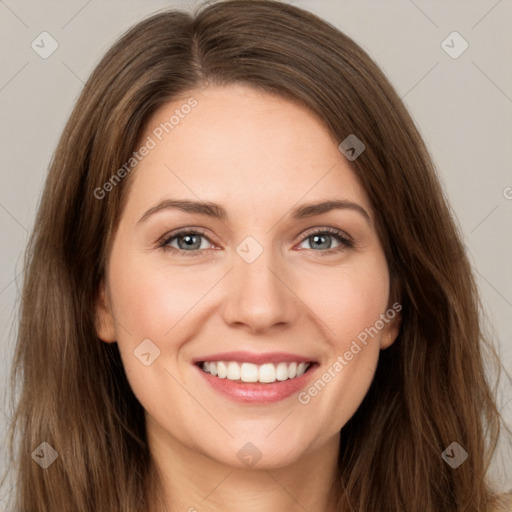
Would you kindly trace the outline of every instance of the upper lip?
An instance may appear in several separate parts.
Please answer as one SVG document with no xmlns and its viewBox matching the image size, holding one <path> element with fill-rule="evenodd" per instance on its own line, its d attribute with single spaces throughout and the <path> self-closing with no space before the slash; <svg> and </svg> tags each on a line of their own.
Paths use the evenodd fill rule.
<svg viewBox="0 0 512 512">
<path fill-rule="evenodd" d="M 193 363 L 195 364 L 207 361 L 207 362 L 226 361 L 233 361 L 241 363 L 246 362 L 260 365 L 265 363 L 294 362 L 300 363 L 303 362 L 316 362 L 311 357 L 303 356 L 291 353 L 281 352 L 256 353 L 240 351 L 236 351 L 232 352 L 226 352 L 213 354 L 193 359 Z"/>
</svg>

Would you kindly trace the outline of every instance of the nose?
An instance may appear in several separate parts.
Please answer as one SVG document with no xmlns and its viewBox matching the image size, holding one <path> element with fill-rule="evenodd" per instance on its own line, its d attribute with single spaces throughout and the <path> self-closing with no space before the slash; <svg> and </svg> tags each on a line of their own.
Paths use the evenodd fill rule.
<svg viewBox="0 0 512 512">
<path fill-rule="evenodd" d="M 293 278 L 286 270 L 283 262 L 277 261 L 270 250 L 264 250 L 260 256 L 250 264 L 236 254 L 234 261 L 234 267 L 227 277 L 223 313 L 225 322 L 232 327 L 243 328 L 254 334 L 274 329 L 283 329 L 291 324 L 299 317 L 300 302 L 293 290 Z"/>
</svg>

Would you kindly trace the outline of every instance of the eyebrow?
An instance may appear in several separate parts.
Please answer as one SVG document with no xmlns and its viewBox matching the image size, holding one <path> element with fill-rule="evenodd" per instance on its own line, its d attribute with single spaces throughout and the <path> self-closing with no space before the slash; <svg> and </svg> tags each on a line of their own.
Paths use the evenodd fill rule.
<svg viewBox="0 0 512 512">
<path fill-rule="evenodd" d="M 146 211 L 136 224 L 141 223 L 156 213 L 163 210 L 176 209 L 189 213 L 193 213 L 219 219 L 227 219 L 227 212 L 221 205 L 211 202 L 173 199 L 168 199 L 162 201 L 155 206 Z M 358 204 L 351 201 L 333 199 L 321 202 L 306 204 L 296 207 L 291 210 L 289 215 L 292 219 L 296 220 L 322 214 L 337 209 L 345 210 L 347 209 L 355 211 L 362 215 L 369 224 L 371 224 L 371 218 L 365 209 Z"/>
</svg>

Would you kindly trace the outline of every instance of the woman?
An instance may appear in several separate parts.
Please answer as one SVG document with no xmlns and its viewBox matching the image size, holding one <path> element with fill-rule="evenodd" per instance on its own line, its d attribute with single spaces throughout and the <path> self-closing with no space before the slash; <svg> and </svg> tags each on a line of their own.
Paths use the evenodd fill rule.
<svg viewBox="0 0 512 512">
<path fill-rule="evenodd" d="M 160 13 L 132 27 L 95 68 L 69 120 L 52 161 L 28 253 L 13 379 L 22 385 L 14 419 L 20 439 L 15 510 L 24 511 L 306 510 L 317 511 L 487 511 L 507 508 L 486 475 L 500 429 L 500 415 L 485 376 L 477 292 L 464 247 L 426 149 L 405 107 L 377 66 L 358 45 L 330 25 L 296 7 L 268 0 L 235 0 L 209 5 L 193 16 L 175 11 Z"/>
</svg>

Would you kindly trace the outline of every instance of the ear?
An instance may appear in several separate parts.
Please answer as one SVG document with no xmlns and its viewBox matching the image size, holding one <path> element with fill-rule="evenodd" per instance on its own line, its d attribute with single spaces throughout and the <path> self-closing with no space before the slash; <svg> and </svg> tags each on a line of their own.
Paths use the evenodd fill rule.
<svg viewBox="0 0 512 512">
<path fill-rule="evenodd" d="M 399 334 L 402 322 L 402 315 L 401 313 L 402 307 L 400 299 L 402 290 L 400 283 L 396 276 L 392 276 L 390 284 L 390 296 L 387 311 L 386 309 L 384 324 L 385 322 L 384 328 L 382 329 L 380 346 L 382 351 L 384 350 L 393 344 Z"/>
<path fill-rule="evenodd" d="M 110 343 L 115 342 L 117 337 L 116 335 L 114 318 L 110 306 L 107 293 L 106 293 L 104 280 L 102 280 L 99 287 L 95 308 L 95 327 L 97 335 L 103 341 Z"/>
<path fill-rule="evenodd" d="M 401 304 L 396 301 L 386 310 L 384 324 L 385 324 L 381 332 L 381 337 L 380 346 L 381 350 L 384 350 L 393 344 L 399 334 L 402 320 L 402 316 L 400 312 L 402 308 Z"/>
</svg>

